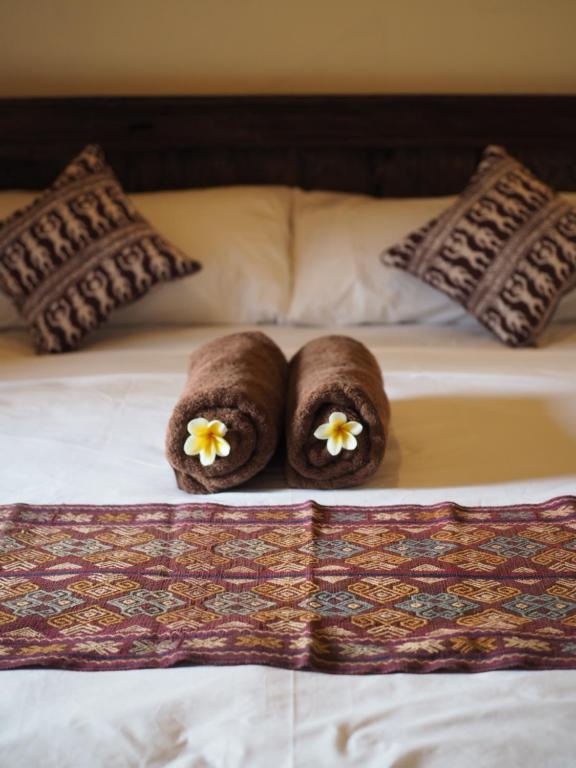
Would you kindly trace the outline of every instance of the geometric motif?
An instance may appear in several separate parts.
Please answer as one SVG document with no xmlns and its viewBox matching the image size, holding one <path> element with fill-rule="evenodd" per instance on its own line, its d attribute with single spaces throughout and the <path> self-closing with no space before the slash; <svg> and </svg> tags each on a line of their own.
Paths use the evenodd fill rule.
<svg viewBox="0 0 576 768">
<path fill-rule="evenodd" d="M 523 536 L 549 545 L 562 543 L 572 539 L 572 544 L 564 544 L 568 549 L 576 547 L 576 539 L 572 531 L 568 531 L 556 526 L 538 525 L 533 525 L 526 528 L 522 534 Z"/>
<path fill-rule="evenodd" d="M 302 631 L 309 626 L 311 622 L 317 618 L 313 612 L 305 610 L 301 608 L 287 607 L 282 607 L 278 608 L 272 608 L 253 614 L 251 618 L 263 623 L 273 631 L 282 634 L 289 634 Z"/>
<path fill-rule="evenodd" d="M 456 594 L 462 597 L 472 598 L 477 601 L 486 603 L 501 602 L 514 596 L 519 594 L 520 590 L 505 584 L 502 584 L 495 580 L 477 580 L 470 579 L 463 580 L 454 585 L 448 586 L 447 591 L 452 594 Z"/>
<path fill-rule="evenodd" d="M 64 557 L 72 555 L 77 555 L 82 556 L 110 549 L 110 546 L 94 539 L 79 540 L 71 538 L 68 538 L 61 541 L 49 544 L 42 545 L 42 549 L 49 551 L 50 553 L 59 557 Z"/>
<path fill-rule="evenodd" d="M 22 578 L 5 578 L 0 583 L 0 601 L 19 596 L 36 590 L 36 587 L 33 582 Z"/>
<path fill-rule="evenodd" d="M 352 623 L 362 629 L 366 630 L 369 635 L 375 635 L 390 638 L 401 638 L 426 625 L 426 621 L 422 619 L 414 617 L 401 611 L 386 608 L 382 608 L 376 611 L 355 616 L 351 619 Z"/>
<path fill-rule="evenodd" d="M 149 556 L 129 550 L 122 549 L 114 550 L 107 547 L 105 550 L 94 552 L 88 555 L 81 556 L 87 561 L 101 568 L 119 569 L 141 564 L 148 562 Z"/>
<path fill-rule="evenodd" d="M 12 531 L 13 539 L 27 546 L 34 546 L 38 547 L 50 542 L 59 541 L 68 536 L 58 531 L 53 531 L 48 527 L 30 526 L 29 528 L 16 530 Z"/>
<path fill-rule="evenodd" d="M 493 571 L 498 566 L 506 562 L 506 558 L 485 552 L 469 549 L 471 550 L 461 550 L 447 554 L 438 558 L 440 562 L 445 562 L 465 570 L 484 572 Z"/>
<path fill-rule="evenodd" d="M 442 530 L 432 536 L 432 538 L 441 541 L 445 541 L 463 546 L 474 544 L 484 541 L 494 535 L 492 531 L 472 526 L 464 526 L 448 523 Z"/>
<path fill-rule="evenodd" d="M 467 653 L 475 653 L 492 652 L 496 650 L 496 638 L 485 637 L 479 636 L 481 637 L 454 637 L 450 638 L 450 642 L 453 648 L 456 650 Z"/>
<path fill-rule="evenodd" d="M 388 529 L 379 530 L 378 528 L 360 528 L 342 537 L 348 541 L 359 544 L 363 547 L 380 547 L 385 544 L 394 542 L 406 537 L 402 534 Z"/>
<path fill-rule="evenodd" d="M 153 539 L 154 540 L 133 546 L 132 549 L 149 555 L 156 558 L 163 557 L 171 558 L 197 548 L 194 546 L 182 541 L 164 541 Z"/>
<path fill-rule="evenodd" d="M 0 570 L 27 571 L 36 569 L 40 565 L 54 561 L 56 557 L 45 552 L 41 552 L 34 549 L 24 549 L 3 554 L 0 558 Z"/>
<path fill-rule="evenodd" d="M 219 529 L 212 526 L 207 526 L 199 524 L 191 530 L 183 531 L 178 539 L 195 544 L 202 548 L 209 550 L 211 545 L 234 538 L 234 534 L 226 530 Z"/>
<path fill-rule="evenodd" d="M 306 530 L 300 530 L 288 527 L 277 527 L 273 531 L 261 533 L 260 539 L 277 546 L 294 548 L 311 540 L 312 535 L 310 531 Z"/>
<path fill-rule="evenodd" d="M 117 548 L 121 548 L 130 547 L 139 544 L 145 543 L 154 539 L 152 535 L 139 529 L 133 530 L 126 527 L 120 528 L 116 527 L 110 530 L 100 533 L 95 536 L 96 539 L 103 542 L 111 545 Z"/>
<path fill-rule="evenodd" d="M 228 558 L 223 557 L 209 549 L 203 550 L 198 549 L 175 557 L 175 563 L 186 567 L 191 570 L 200 570 L 209 571 L 226 565 L 230 562 Z"/>
<path fill-rule="evenodd" d="M 391 550 L 400 554 L 411 558 L 428 557 L 435 557 L 441 555 L 457 548 L 457 545 L 438 541 L 431 538 L 424 538 L 422 539 L 405 539 L 394 544 L 386 545 L 386 549 Z"/>
<path fill-rule="evenodd" d="M 310 609 L 322 616 L 352 616 L 365 611 L 373 606 L 370 603 L 357 599 L 353 593 L 345 591 L 335 592 L 318 591 L 312 596 L 303 601 L 298 604 L 300 607 Z"/>
<path fill-rule="evenodd" d="M 300 548 L 299 551 L 312 554 L 317 561 L 334 558 L 339 559 L 343 559 L 354 555 L 362 551 L 362 547 L 353 544 L 348 541 L 334 539 L 322 541 L 313 541 Z"/>
<path fill-rule="evenodd" d="M 332 517 L 333 521 L 338 523 L 343 522 L 361 522 L 365 520 L 364 516 L 362 511 L 356 512 L 347 511 L 345 512 L 340 512 L 333 508 L 333 513 Z"/>
<path fill-rule="evenodd" d="M 59 614 L 75 606 L 83 603 L 84 601 L 76 597 L 70 592 L 66 590 L 60 590 L 52 592 L 41 590 L 36 590 L 20 597 L 3 603 L 4 607 L 10 609 L 15 615 L 20 617 L 35 616 L 47 617 Z"/>
<path fill-rule="evenodd" d="M 140 505 L 121 507 L 60 507 L 0 506 L 0 540 L 5 545 L 0 573 L 0 668 L 33 665 L 86 669 L 112 669 L 192 663 L 236 664 L 256 663 L 348 673 L 417 672 L 453 669 L 477 671 L 515 666 L 576 669 L 576 551 L 566 548 L 576 532 L 576 500 L 571 497 L 535 505 L 497 509 L 442 506 L 367 507 L 360 516 L 310 502 L 292 507 L 228 507 L 210 504 Z"/>
<path fill-rule="evenodd" d="M 525 618 L 493 608 L 489 608 L 483 611 L 462 617 L 457 619 L 457 624 L 475 629 L 489 630 L 496 632 L 503 632 L 516 629 L 518 627 L 527 623 L 529 619 Z"/>
<path fill-rule="evenodd" d="M 576 602 L 576 581 L 560 579 L 546 590 L 547 593 L 553 595 L 565 598 Z"/>
<path fill-rule="evenodd" d="M 168 587 L 171 592 L 189 600 L 198 601 L 215 594 L 226 590 L 222 585 L 201 579 L 190 578 L 180 582 L 175 582 Z"/>
<path fill-rule="evenodd" d="M 47 624 L 67 634 L 81 635 L 96 634 L 103 628 L 109 627 L 122 621 L 122 617 L 100 606 L 89 606 L 71 612 L 58 615 L 48 619 Z"/>
<path fill-rule="evenodd" d="M 203 605 L 210 610 L 222 615 L 239 615 L 246 616 L 274 605 L 274 601 L 264 600 L 250 592 L 223 592 L 208 600 L 204 601 Z"/>
<path fill-rule="evenodd" d="M 133 590 L 139 586 L 138 582 L 118 576 L 114 574 L 98 574 L 89 578 L 70 583 L 67 588 L 76 593 L 94 599 L 101 599 L 114 596 L 130 590 Z"/>
<path fill-rule="evenodd" d="M 544 594 L 538 595 L 526 594 L 521 596 L 516 597 L 503 605 L 503 607 L 520 615 L 532 619 L 561 619 L 576 610 L 576 602 L 569 601 L 560 597 Z"/>
<path fill-rule="evenodd" d="M 550 651 L 550 644 L 544 640 L 511 636 L 505 639 L 505 647 L 511 648 L 528 649 L 539 651 Z"/>
<path fill-rule="evenodd" d="M 165 590 L 157 590 L 139 589 L 117 598 L 112 599 L 107 601 L 107 605 L 111 605 L 119 609 L 124 616 L 131 616 L 142 615 L 153 616 L 164 613 L 168 610 L 186 604 L 183 600 L 175 597 L 172 593 Z"/>
<path fill-rule="evenodd" d="M 477 607 L 477 604 L 468 600 L 446 593 L 439 594 L 421 594 L 414 596 L 403 602 L 395 604 L 397 608 L 412 612 L 421 618 L 433 619 L 441 617 L 447 619 L 456 618 L 464 614 Z"/>
<path fill-rule="evenodd" d="M 347 559 L 347 563 L 366 571 L 392 570 L 396 569 L 403 564 L 410 562 L 410 558 L 401 556 L 384 551 L 372 550 Z"/>
<path fill-rule="evenodd" d="M 218 545 L 214 547 L 214 551 L 229 558 L 234 558 L 255 559 L 269 552 L 276 551 L 278 548 L 264 542 L 257 538 L 251 539 L 234 539 Z"/>
<path fill-rule="evenodd" d="M 302 599 L 311 593 L 318 591 L 318 587 L 310 581 L 300 578 L 283 578 L 275 580 L 272 584 L 268 582 L 253 587 L 253 591 L 266 597 L 267 596 L 275 600 L 283 602 L 293 602 Z"/>
<path fill-rule="evenodd" d="M 163 626 L 167 626 L 171 631 L 195 630 L 213 621 L 218 618 L 217 614 L 203 610 L 195 606 L 191 606 L 174 610 L 160 615 L 155 619 Z"/>
<path fill-rule="evenodd" d="M 9 536 L 4 536 L 0 541 L 0 553 L 4 553 L 13 551 L 19 549 L 23 549 L 24 545 L 20 543 L 15 539 Z"/>
<path fill-rule="evenodd" d="M 488 542 L 480 545 L 479 549 L 492 552 L 505 557 L 528 557 L 541 551 L 546 548 L 545 545 L 540 544 L 531 540 L 518 536 L 507 537 L 501 536 L 496 536 Z"/>
<path fill-rule="evenodd" d="M 281 550 L 264 556 L 255 560 L 255 564 L 262 565 L 274 572 L 287 572 L 300 571 L 304 572 L 311 565 L 313 558 L 297 551 L 289 550 Z"/>
<path fill-rule="evenodd" d="M 532 558 L 532 562 L 545 566 L 554 571 L 576 571 L 576 552 L 572 552 L 562 548 L 549 549 Z"/>
<path fill-rule="evenodd" d="M 377 603 L 383 603 L 398 599 L 419 592 L 418 588 L 412 585 L 409 585 L 396 578 L 382 577 L 366 577 L 362 581 L 353 583 L 348 586 L 349 591 L 360 596 Z"/>
</svg>

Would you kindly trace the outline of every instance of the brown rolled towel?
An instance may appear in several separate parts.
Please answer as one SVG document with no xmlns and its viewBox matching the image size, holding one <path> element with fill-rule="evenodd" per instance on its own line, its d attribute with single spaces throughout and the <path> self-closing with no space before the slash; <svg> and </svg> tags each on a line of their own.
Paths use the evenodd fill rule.
<svg viewBox="0 0 576 768">
<path fill-rule="evenodd" d="M 371 352 L 361 343 L 349 337 L 333 335 L 316 339 L 304 346 L 289 364 L 286 420 L 287 457 L 286 472 L 288 483 L 293 487 L 324 489 L 347 487 L 363 483 L 375 473 L 384 455 L 390 411 L 379 366 Z"/>
<path fill-rule="evenodd" d="M 170 418 L 166 441 L 167 458 L 174 470 L 179 488 L 191 493 L 210 493 L 227 489 L 243 483 L 260 471 L 270 460 L 278 444 L 284 411 L 287 362 L 282 352 L 272 340 L 260 332 L 242 332 L 219 338 L 205 345 L 191 355 L 186 386 Z"/>
</svg>

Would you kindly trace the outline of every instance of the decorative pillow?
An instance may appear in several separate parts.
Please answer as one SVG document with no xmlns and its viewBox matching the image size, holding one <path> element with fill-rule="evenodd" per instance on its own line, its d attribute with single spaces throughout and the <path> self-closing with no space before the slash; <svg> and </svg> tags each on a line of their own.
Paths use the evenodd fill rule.
<svg viewBox="0 0 576 768">
<path fill-rule="evenodd" d="M 530 345 L 546 325 L 562 296 L 576 286 L 576 210 L 500 147 L 491 146 L 486 149 L 482 160 L 469 184 L 449 209 L 383 253 L 381 259 L 385 265 L 399 267 L 415 275 L 460 303 L 502 341 L 511 346 Z"/>
<path fill-rule="evenodd" d="M 195 273 L 201 266 L 163 239 L 138 212 L 125 194 L 98 146 L 90 145 L 68 165 L 52 186 L 26 207 L 17 211 L 0 225 L 0 288 L 10 296 L 28 327 L 40 352 L 63 352 L 75 349 L 88 333 L 102 323 L 112 310 L 137 300 L 155 284 Z"/>
</svg>

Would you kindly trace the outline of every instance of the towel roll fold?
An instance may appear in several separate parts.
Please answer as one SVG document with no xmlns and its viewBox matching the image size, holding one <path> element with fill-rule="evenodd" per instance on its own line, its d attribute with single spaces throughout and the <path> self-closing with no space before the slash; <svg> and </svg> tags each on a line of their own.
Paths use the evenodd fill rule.
<svg viewBox="0 0 576 768">
<path fill-rule="evenodd" d="M 170 419 L 166 439 L 166 451 L 168 460 L 174 470 L 178 487 L 190 493 L 210 493 L 225 490 L 243 483 L 263 469 L 273 455 L 279 440 L 283 419 L 287 370 L 287 362 L 279 347 L 261 332 L 244 332 L 221 337 L 196 350 L 190 357 L 187 383 Z"/>
<path fill-rule="evenodd" d="M 286 435 L 287 447 L 286 475 L 288 483 L 293 487 L 324 489 L 341 488 L 361 484 L 374 475 L 384 456 L 390 412 L 379 365 L 370 351 L 361 343 L 349 337 L 333 335 L 315 339 L 303 347 L 290 362 L 288 376 Z"/>
</svg>

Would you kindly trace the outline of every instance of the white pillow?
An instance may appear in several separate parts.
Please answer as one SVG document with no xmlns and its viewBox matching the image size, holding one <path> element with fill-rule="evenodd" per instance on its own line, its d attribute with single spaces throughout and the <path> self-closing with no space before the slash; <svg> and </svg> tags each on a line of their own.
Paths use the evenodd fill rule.
<svg viewBox="0 0 576 768">
<path fill-rule="evenodd" d="M 288 320 L 297 324 L 334 325 L 430 321 L 439 323 L 452 321 L 464 315 L 463 309 L 437 291 L 402 271 L 382 266 L 378 257 L 382 250 L 398 241 L 408 232 L 424 223 L 450 205 L 454 197 L 395 199 L 326 192 L 306 192 L 299 190 L 295 193 L 293 233 L 294 286 Z"/>
<path fill-rule="evenodd" d="M 138 302 L 114 312 L 109 321 L 113 325 L 158 324 L 178 323 L 185 324 L 233 324 L 274 322 L 287 311 L 290 294 L 290 262 L 289 253 L 291 188 L 266 186 L 242 187 L 238 186 L 197 190 L 171 191 L 129 195 L 137 208 L 159 232 L 185 253 L 202 264 L 202 270 L 192 276 L 158 286 Z M 0 197 L 0 219 L 35 199 L 35 193 L 18 192 L 1 192 Z M 23 324 L 9 300 L 0 294 L 0 328 Z"/>
<path fill-rule="evenodd" d="M 452 204 L 456 197 L 416 198 L 383 198 L 327 192 L 308 192 L 297 190 L 294 197 L 293 247 L 294 283 L 292 299 L 287 318 L 289 322 L 305 325 L 342 325 L 368 323 L 445 323 L 458 321 L 466 315 L 463 308 L 442 293 L 405 272 L 381 265 L 379 254 Z M 564 299 L 557 312 L 563 319 L 576 318 L 576 292 Z"/>
</svg>

